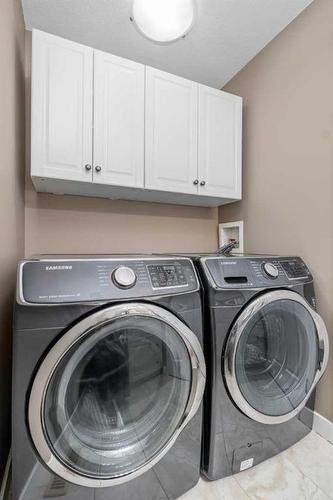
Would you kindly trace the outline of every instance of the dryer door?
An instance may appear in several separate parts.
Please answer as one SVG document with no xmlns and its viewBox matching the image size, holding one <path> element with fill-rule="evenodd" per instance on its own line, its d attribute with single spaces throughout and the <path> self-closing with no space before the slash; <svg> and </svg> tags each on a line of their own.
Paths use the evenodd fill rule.
<svg viewBox="0 0 333 500">
<path fill-rule="evenodd" d="M 243 311 L 234 324 L 229 335 L 224 355 L 224 370 L 226 383 L 232 398 L 242 412 L 254 420 L 268 424 L 282 423 L 297 415 L 305 405 L 312 391 L 324 372 L 327 364 L 329 351 L 328 336 L 323 320 L 309 305 L 304 298 L 295 292 L 284 290 L 275 290 L 262 295 L 251 302 Z"/>
<path fill-rule="evenodd" d="M 76 484 L 93 487 L 102 487 L 123 483 L 143 473 L 159 461 L 170 448 L 181 431 L 198 410 L 202 398 L 205 381 L 205 362 L 199 341 L 193 332 L 171 313 L 157 306 L 146 304 L 133 303 L 114 306 L 95 313 L 84 319 L 64 334 L 52 348 L 42 362 L 33 383 L 28 406 L 28 417 L 31 435 L 36 448 L 44 463 L 59 476 Z"/>
</svg>

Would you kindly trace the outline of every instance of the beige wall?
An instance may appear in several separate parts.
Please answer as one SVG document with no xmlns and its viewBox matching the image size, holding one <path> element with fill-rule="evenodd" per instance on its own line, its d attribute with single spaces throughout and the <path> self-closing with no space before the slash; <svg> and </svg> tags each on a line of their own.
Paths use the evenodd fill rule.
<svg viewBox="0 0 333 500">
<path fill-rule="evenodd" d="M 245 251 L 301 255 L 313 270 L 320 311 L 325 319 L 331 336 L 333 349 L 333 122 L 333 0 L 315 0 L 293 23 L 272 42 L 227 85 L 225 90 L 241 95 L 245 100 L 244 121 L 244 197 L 242 202 L 220 208 L 220 220 L 224 222 L 243 219 L 245 224 Z M 331 356 L 329 368 L 319 387 L 317 402 L 317 410 L 333 421 L 333 360 Z"/>
<path fill-rule="evenodd" d="M 29 184 L 27 190 L 26 219 L 26 243 L 25 252 L 27 256 L 38 253 L 110 253 L 157 252 L 186 252 L 215 250 L 217 243 L 217 210 L 134 202 L 114 201 L 90 198 L 63 196 L 63 197 L 43 194 L 37 195 Z"/>
<path fill-rule="evenodd" d="M 12 302 L 15 285 L 15 273 L 17 259 L 23 257 L 24 239 L 24 121 L 25 110 L 24 87 L 24 28 L 20 0 L 2 0 L 1 4 L 0 25 L 0 147 L 1 154 L 0 171 L 0 228 L 1 232 L 0 247 L 0 478 L 7 455 L 10 438 L 10 384 L 11 362 L 11 326 Z"/>
<path fill-rule="evenodd" d="M 27 168 L 26 189 L 26 210 L 25 253 L 27 257 L 37 253 L 66 253 L 163 252 L 186 252 L 215 250 L 217 243 L 217 209 L 203 208 L 124 201 L 114 201 L 94 198 L 37 194 L 32 187 Z M 26 57 L 27 97 L 30 92 L 31 33 L 26 34 Z M 29 142 L 29 111 L 27 117 L 27 145 Z M 29 152 L 27 147 L 27 164 L 29 169 Z"/>
</svg>

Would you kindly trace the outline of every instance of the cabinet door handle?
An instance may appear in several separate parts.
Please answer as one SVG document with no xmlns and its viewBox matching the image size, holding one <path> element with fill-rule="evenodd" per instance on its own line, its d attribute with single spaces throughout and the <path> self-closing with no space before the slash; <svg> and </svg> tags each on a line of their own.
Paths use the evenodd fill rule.
<svg viewBox="0 0 333 500">
<path fill-rule="evenodd" d="M 92 168 L 93 167 L 89 164 L 87 164 L 86 163 L 85 168 L 86 171 L 90 171 Z"/>
<path fill-rule="evenodd" d="M 205 181 L 201 181 L 200 184 L 200 186 L 205 186 L 206 182 L 205 184 Z"/>
<path fill-rule="evenodd" d="M 96 166 L 95 169 L 96 172 L 101 172 L 102 168 L 101 166 Z"/>
<path fill-rule="evenodd" d="M 198 185 L 199 184 L 199 180 L 197 179 L 196 178 L 193 182 L 194 185 Z"/>
</svg>

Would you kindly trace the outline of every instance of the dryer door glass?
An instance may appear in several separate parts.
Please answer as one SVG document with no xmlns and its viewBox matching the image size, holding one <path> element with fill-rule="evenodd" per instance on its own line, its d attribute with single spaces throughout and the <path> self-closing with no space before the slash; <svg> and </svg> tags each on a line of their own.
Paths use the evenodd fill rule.
<svg viewBox="0 0 333 500">
<path fill-rule="evenodd" d="M 242 411 L 251 417 L 265 423 L 278 423 L 277 417 L 282 417 L 281 421 L 285 421 L 295 415 L 295 410 L 299 410 L 303 407 L 313 388 L 320 363 L 320 349 L 317 328 L 314 318 L 315 313 L 298 298 L 296 293 L 285 291 L 271 293 L 273 300 L 258 299 L 245 310 L 234 326 L 229 339 L 226 350 L 227 363 L 226 380 L 232 396 Z M 295 296 L 297 300 L 282 299 L 278 300 L 274 294 Z M 229 371 L 228 367 L 233 366 Z"/>
<path fill-rule="evenodd" d="M 169 442 L 184 420 L 192 386 L 192 364 L 187 346 L 177 331 L 167 323 L 155 317 L 125 314 L 114 319 L 95 326 L 72 345 L 57 365 L 48 384 L 42 412 L 46 437 L 50 448 L 59 461 L 78 474 L 92 478 L 109 479 L 127 475 L 141 468 L 156 456 Z"/>
</svg>

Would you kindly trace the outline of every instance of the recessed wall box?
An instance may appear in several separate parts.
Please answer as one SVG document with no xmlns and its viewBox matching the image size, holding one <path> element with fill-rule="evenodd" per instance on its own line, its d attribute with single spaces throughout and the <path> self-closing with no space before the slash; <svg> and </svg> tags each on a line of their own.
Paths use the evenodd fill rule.
<svg viewBox="0 0 333 500">
<path fill-rule="evenodd" d="M 243 253 L 244 251 L 243 225 L 243 221 L 237 221 L 233 222 L 223 223 L 219 224 L 219 248 L 228 243 L 235 242 L 235 247 L 232 251 L 232 253 Z"/>
</svg>

